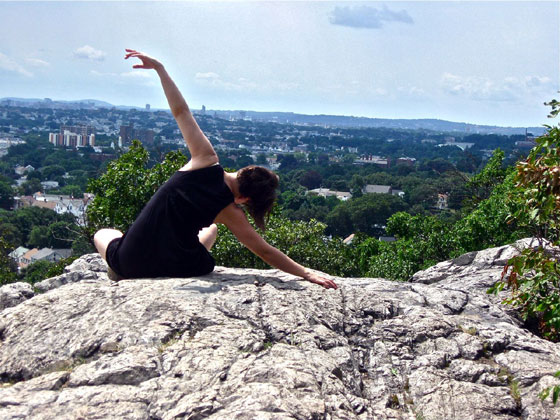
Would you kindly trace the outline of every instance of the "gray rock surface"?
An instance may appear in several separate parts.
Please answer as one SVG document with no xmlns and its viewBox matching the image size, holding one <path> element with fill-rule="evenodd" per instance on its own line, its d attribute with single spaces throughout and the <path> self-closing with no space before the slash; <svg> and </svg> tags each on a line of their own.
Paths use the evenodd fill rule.
<svg viewBox="0 0 560 420">
<path fill-rule="evenodd" d="M 0 287 L 0 311 L 6 308 L 18 305 L 20 303 L 34 296 L 34 292 L 32 286 L 28 283 L 20 282 L 9 284 Z"/>
<path fill-rule="evenodd" d="M 515 313 L 499 304 L 500 297 L 486 295 L 486 288 L 498 278 L 508 257 L 517 251 L 511 247 L 500 247 L 466 255 L 414 275 L 417 283 L 400 283 L 368 278 L 338 279 L 339 290 L 326 290 L 275 270 L 217 268 L 210 276 L 186 279 L 141 279 L 110 283 L 99 255 L 86 255 L 72 264 L 61 280 L 46 279 L 45 292 L 0 312 L 0 418 L 5 419 L 405 419 L 445 420 L 514 419 L 560 419 L 560 408 L 538 398 L 539 391 L 558 382 L 552 375 L 560 368 L 560 345 L 540 339 L 523 328 Z"/>
</svg>

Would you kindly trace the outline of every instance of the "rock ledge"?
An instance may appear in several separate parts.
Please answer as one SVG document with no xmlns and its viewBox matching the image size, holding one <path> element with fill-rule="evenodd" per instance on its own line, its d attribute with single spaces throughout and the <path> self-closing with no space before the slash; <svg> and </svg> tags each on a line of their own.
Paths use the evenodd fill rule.
<svg viewBox="0 0 560 420">
<path fill-rule="evenodd" d="M 511 245 L 468 254 L 415 274 L 413 283 L 399 283 L 378 279 L 358 278 L 338 279 L 339 290 L 325 290 L 274 270 L 218 268 L 212 275 L 188 279 L 126 280 L 115 285 L 106 278 L 104 263 L 96 253 L 76 260 L 63 275 L 36 285 L 41 295 L 22 284 L 0 287 L 0 417 L 4 419 L 203 419 L 416 419 L 435 420 L 522 419 L 539 420 L 560 418 L 560 408 L 537 398 L 538 391 L 557 382 L 551 375 L 560 368 L 560 345 L 542 340 L 524 329 L 513 311 L 500 305 L 500 297 L 486 295 L 486 288 L 498 279 L 506 261 L 518 251 Z M 529 245 L 528 240 L 517 243 L 517 247 Z"/>
</svg>

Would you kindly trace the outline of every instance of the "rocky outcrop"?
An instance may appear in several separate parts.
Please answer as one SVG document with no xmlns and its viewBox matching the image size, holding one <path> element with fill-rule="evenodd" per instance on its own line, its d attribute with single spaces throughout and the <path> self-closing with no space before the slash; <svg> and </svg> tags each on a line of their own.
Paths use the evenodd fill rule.
<svg viewBox="0 0 560 420">
<path fill-rule="evenodd" d="M 539 390 L 556 383 L 552 373 L 560 369 L 560 345 L 543 340 L 523 328 L 514 311 L 499 304 L 501 297 L 486 295 L 486 288 L 499 278 L 505 261 L 517 251 L 512 247 L 500 247 L 466 255 L 416 274 L 413 283 L 399 283 L 378 279 L 356 278 L 338 279 L 339 290 L 325 290 L 277 271 L 219 268 L 209 276 L 186 279 L 128 280 L 113 284 L 105 276 L 99 255 L 81 257 L 59 280 L 46 280 L 45 292 L 0 312 L 0 376 L 4 384 L 0 391 L 0 419 L 176 419 L 423 419 L 427 420 L 524 419 L 539 420 L 560 418 L 560 408 L 538 398 Z"/>
<path fill-rule="evenodd" d="M 0 287 L 0 311 L 6 308 L 14 306 L 34 296 L 34 292 L 32 286 L 28 283 L 19 282 L 10 284 Z"/>
</svg>

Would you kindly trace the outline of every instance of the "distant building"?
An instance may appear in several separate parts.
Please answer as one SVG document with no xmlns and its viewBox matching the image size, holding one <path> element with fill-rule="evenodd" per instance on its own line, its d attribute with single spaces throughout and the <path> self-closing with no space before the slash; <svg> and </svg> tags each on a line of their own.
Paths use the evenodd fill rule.
<svg viewBox="0 0 560 420">
<path fill-rule="evenodd" d="M 448 197 L 450 197 L 446 194 L 441 194 L 441 192 L 438 196 L 436 204 L 436 208 L 437 208 L 440 210 L 444 210 L 448 208 Z"/>
<path fill-rule="evenodd" d="M 73 126 L 61 125 L 59 133 L 49 133 L 49 142 L 56 146 L 72 147 L 76 148 L 95 145 L 95 139 L 94 128 L 90 126 L 84 125 Z"/>
<path fill-rule="evenodd" d="M 19 258 L 18 267 L 19 268 L 24 268 L 28 266 L 28 265 L 32 263 L 32 258 L 39 250 L 36 248 L 32 248 L 34 249 L 29 250 L 25 253 Z"/>
<path fill-rule="evenodd" d="M 386 158 L 381 157 L 372 155 L 364 155 L 354 161 L 355 164 L 373 164 L 377 165 L 381 167 L 388 167 L 389 165 L 389 160 Z"/>
<path fill-rule="evenodd" d="M 83 197 L 77 198 L 69 196 L 53 194 L 44 194 L 39 192 L 31 196 L 15 197 L 15 204 L 14 209 L 31 206 L 36 207 L 47 208 L 54 211 L 59 214 L 63 214 L 67 213 L 71 214 L 75 217 L 78 224 L 84 224 L 84 214 L 88 205 L 94 198 L 93 194 L 86 193 Z"/>
<path fill-rule="evenodd" d="M 150 111 L 150 104 L 146 104 L 145 106 L 145 110 L 148 111 Z"/>
<path fill-rule="evenodd" d="M 42 181 L 41 184 L 44 190 L 54 189 L 59 187 L 59 185 L 58 181 Z"/>
<path fill-rule="evenodd" d="M 342 201 L 346 201 L 350 199 L 352 196 L 351 192 L 337 191 L 331 190 L 327 188 L 317 188 L 308 191 L 307 194 L 312 195 L 316 195 L 321 197 L 325 197 L 333 196 Z"/>
<path fill-rule="evenodd" d="M 22 269 L 35 262 L 44 260 L 51 262 L 56 262 L 69 257 L 72 253 L 72 249 L 60 249 L 44 248 L 40 249 L 34 248 L 30 250 L 20 246 L 16 250 L 12 251 L 9 255 L 16 263 L 18 267 L 18 270 Z"/>
<path fill-rule="evenodd" d="M 31 263 L 43 260 L 52 262 L 56 262 L 62 259 L 67 258 L 71 255 L 72 251 L 71 249 L 61 249 L 43 248 L 34 253 L 31 257 Z"/>
<path fill-rule="evenodd" d="M 402 190 L 396 189 L 392 189 L 392 195 L 402 197 L 400 198 L 404 198 L 405 194 L 406 193 Z"/>
<path fill-rule="evenodd" d="M 397 164 L 403 164 L 411 167 L 415 164 L 416 160 L 415 158 L 405 157 L 401 157 L 397 159 Z"/>
<path fill-rule="evenodd" d="M 396 237 L 392 236 L 379 236 L 378 239 L 379 241 L 384 242 L 394 242 L 396 241 Z"/>
<path fill-rule="evenodd" d="M 458 142 L 452 141 L 454 142 L 448 142 L 444 144 L 440 144 L 436 145 L 439 147 L 450 146 L 454 146 L 459 148 L 464 151 L 465 150 L 468 148 L 472 147 L 474 144 L 475 143 L 463 142 Z"/>
<path fill-rule="evenodd" d="M 31 172 L 35 170 L 35 169 L 33 166 L 29 165 L 26 166 L 16 165 L 15 169 L 14 167 L 14 171 L 17 175 L 21 176 L 25 174 L 27 172 Z"/>
<path fill-rule="evenodd" d="M 524 141 L 517 141 L 515 142 L 515 146 L 521 149 L 529 149 L 533 148 L 536 144 L 535 140 L 533 139 L 528 139 Z"/>
<path fill-rule="evenodd" d="M 147 129 L 135 129 L 132 123 L 129 125 L 121 126 L 120 129 L 119 147 L 127 146 L 131 144 L 132 140 L 138 139 L 142 144 L 153 144 L 154 138 L 154 131 Z"/>
<path fill-rule="evenodd" d="M 28 251 L 29 253 L 29 249 L 22 246 L 20 246 L 13 251 L 8 254 L 8 256 L 14 260 L 18 266 L 18 268 L 21 261 L 21 259 Z"/>
<path fill-rule="evenodd" d="M 373 193 L 384 194 L 392 194 L 392 186 L 380 185 L 369 184 L 364 186 L 362 190 L 363 194 L 369 194 Z"/>
</svg>

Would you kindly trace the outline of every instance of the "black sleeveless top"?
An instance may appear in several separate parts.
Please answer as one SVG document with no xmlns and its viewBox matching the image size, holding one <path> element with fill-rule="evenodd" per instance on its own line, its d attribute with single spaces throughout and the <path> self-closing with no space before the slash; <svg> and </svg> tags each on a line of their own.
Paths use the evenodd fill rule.
<svg viewBox="0 0 560 420">
<path fill-rule="evenodd" d="M 220 211 L 234 201 L 234 196 L 224 180 L 224 171 L 221 166 L 215 165 L 191 171 L 178 171 L 164 184 L 160 187 L 141 212 L 124 236 L 111 242 L 107 250 L 107 261 L 113 270 L 125 278 L 173 276 L 174 277 L 187 277 L 206 274 L 214 269 L 214 260 L 199 241 L 197 235 L 200 229 L 211 225 Z"/>
</svg>

